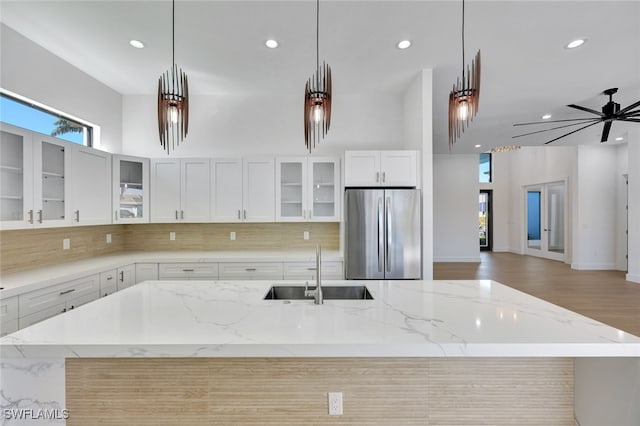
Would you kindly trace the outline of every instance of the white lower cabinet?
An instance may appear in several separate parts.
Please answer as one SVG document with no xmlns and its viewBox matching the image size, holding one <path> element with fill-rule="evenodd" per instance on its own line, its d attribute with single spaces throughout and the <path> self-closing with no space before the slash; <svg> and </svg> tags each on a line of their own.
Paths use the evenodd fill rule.
<svg viewBox="0 0 640 426">
<path fill-rule="evenodd" d="M 23 328 L 35 323 L 75 308 L 83 304 L 87 303 L 100 297 L 100 273 L 82 278 L 58 284 L 23 294 L 18 296 L 19 306 L 19 327 Z"/>
<path fill-rule="evenodd" d="M 117 269 L 117 290 L 119 291 L 125 288 L 132 286 L 136 283 L 136 277 L 135 275 L 136 269 L 134 264 L 130 264 Z"/>
<path fill-rule="evenodd" d="M 144 281 L 151 280 L 159 280 L 158 263 L 137 263 L 135 266 L 135 280 L 136 284 Z"/>
<path fill-rule="evenodd" d="M 316 266 L 315 262 L 284 262 L 284 279 L 287 280 L 295 279 L 308 280 L 315 280 L 316 276 Z M 338 261 L 323 262 L 321 264 L 321 280 L 339 280 L 343 279 L 343 263 Z"/>
<path fill-rule="evenodd" d="M 107 271 L 100 273 L 100 297 L 104 297 L 117 291 L 118 290 L 117 285 L 117 269 Z"/>
<path fill-rule="evenodd" d="M 218 263 L 201 263 L 162 263 L 158 265 L 158 278 L 161 280 L 214 280 L 218 279 Z"/>
<path fill-rule="evenodd" d="M 12 297 L 0 300 L 0 337 L 18 330 L 19 327 L 18 320 L 19 305 L 18 296 Z"/>
<path fill-rule="evenodd" d="M 268 279 L 281 280 L 283 276 L 283 264 L 279 262 L 266 262 L 244 263 L 231 262 L 227 263 L 219 263 L 219 280 L 259 280 Z"/>
</svg>

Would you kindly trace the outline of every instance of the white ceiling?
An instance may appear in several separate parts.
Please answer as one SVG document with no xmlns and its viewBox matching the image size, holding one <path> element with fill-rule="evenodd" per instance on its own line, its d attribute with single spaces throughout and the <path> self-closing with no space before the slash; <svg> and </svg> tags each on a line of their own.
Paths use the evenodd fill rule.
<svg viewBox="0 0 640 426">
<path fill-rule="evenodd" d="M 511 136 L 530 130 L 511 127 L 513 123 L 539 120 L 543 113 L 552 113 L 554 119 L 588 116 L 563 106 L 572 102 L 598 110 L 607 100 L 598 93 L 613 86 L 621 89 L 615 98 L 623 107 L 640 99 L 640 1 L 477 1 L 466 1 L 466 57 L 468 63 L 479 48 L 482 52 L 482 94 L 478 116 L 453 149 L 454 153 L 478 152 L 472 145 L 482 144 L 481 151 L 497 145 L 540 145 L 560 132 L 512 140 Z M 447 95 L 461 71 L 461 1 L 320 1 L 320 57 L 332 66 L 335 98 L 343 94 L 401 94 L 422 68 L 434 68 L 434 153 L 447 153 Z M 302 95 L 304 83 L 315 68 L 315 1 L 178 1 L 176 5 L 176 63 L 188 73 L 191 93 L 222 94 L 282 93 Z M 171 65 L 171 1 L 21 1 L 0 0 L 1 21 L 122 94 L 155 94 L 158 76 Z M 554 144 L 598 143 L 602 125 L 577 133 L 580 138 L 566 138 Z M 631 123 L 615 122 L 609 139 L 625 135 Z M 567 50 L 563 46 L 577 37 L 588 37 L 588 42 L 579 49 Z M 404 52 L 396 48 L 394 43 L 408 37 L 414 45 Z M 281 42 L 278 50 L 265 49 L 264 40 L 272 37 Z M 147 48 L 140 50 L 128 46 L 131 38 L 142 40 Z"/>
</svg>

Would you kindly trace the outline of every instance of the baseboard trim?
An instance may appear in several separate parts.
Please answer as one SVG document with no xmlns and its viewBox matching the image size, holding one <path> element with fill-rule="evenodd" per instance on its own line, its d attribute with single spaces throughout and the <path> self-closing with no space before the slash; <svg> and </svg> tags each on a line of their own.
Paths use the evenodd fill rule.
<svg viewBox="0 0 640 426">
<path fill-rule="evenodd" d="M 626 280 L 631 282 L 640 283 L 640 275 L 630 274 L 626 274 Z"/>
<path fill-rule="evenodd" d="M 444 262 L 442 263 L 451 262 L 461 262 L 478 263 L 482 262 L 480 256 L 461 256 L 457 257 L 453 256 L 452 257 L 444 256 L 434 256 L 434 262 Z"/>
<path fill-rule="evenodd" d="M 613 263 L 601 264 L 593 264 L 587 263 L 583 264 L 579 263 L 571 263 L 571 269 L 578 270 L 618 270 L 617 264 Z"/>
<path fill-rule="evenodd" d="M 501 247 L 495 248 L 495 247 L 491 250 L 494 252 L 508 252 L 510 251 L 509 248 L 505 247 Z"/>
</svg>

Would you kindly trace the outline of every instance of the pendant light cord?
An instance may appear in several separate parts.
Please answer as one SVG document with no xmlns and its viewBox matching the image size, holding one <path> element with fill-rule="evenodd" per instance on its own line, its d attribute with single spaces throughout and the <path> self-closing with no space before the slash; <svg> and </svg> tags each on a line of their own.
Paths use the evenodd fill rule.
<svg viewBox="0 0 640 426">
<path fill-rule="evenodd" d="M 175 0 L 173 0 L 172 5 L 172 69 L 175 64 Z"/>
<path fill-rule="evenodd" d="M 465 0 L 462 0 L 462 66 L 462 73 L 463 87 L 465 84 L 464 80 L 465 72 L 465 37 L 464 33 L 465 29 Z"/>
<path fill-rule="evenodd" d="M 319 0 L 317 0 L 316 9 L 316 54 L 317 70 L 319 70 L 319 18 Z"/>
</svg>

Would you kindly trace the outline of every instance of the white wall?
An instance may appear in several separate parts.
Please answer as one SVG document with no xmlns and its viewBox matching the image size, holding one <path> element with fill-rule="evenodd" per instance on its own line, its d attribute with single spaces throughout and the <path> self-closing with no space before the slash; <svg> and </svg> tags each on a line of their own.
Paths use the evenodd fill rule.
<svg viewBox="0 0 640 426">
<path fill-rule="evenodd" d="M 434 221 L 433 215 L 434 199 L 433 190 L 434 186 L 433 179 L 434 175 L 433 168 L 433 125 L 432 121 L 433 111 L 433 72 L 429 68 L 420 72 L 408 87 L 403 97 L 404 123 L 403 136 L 405 149 L 419 150 L 421 161 L 421 170 L 423 206 L 423 279 L 433 279 L 434 241 L 433 227 Z"/>
<path fill-rule="evenodd" d="M 479 262 L 478 205 L 479 190 L 478 175 L 478 155 L 434 155 L 433 162 L 434 190 L 434 262 Z"/>
<path fill-rule="evenodd" d="M 122 147 L 122 100 L 120 94 L 64 61 L 1 23 L 0 28 L 1 52 L 0 87 L 81 119 L 100 126 L 100 143 L 95 147 L 111 152 L 120 152 Z"/>
<path fill-rule="evenodd" d="M 189 130 L 187 137 L 171 155 L 177 157 L 216 157 L 266 155 L 305 155 L 303 119 L 303 85 L 300 96 L 227 96 L 207 95 L 191 96 Z M 403 101 L 401 96 L 345 96 L 338 93 L 333 99 L 331 128 L 326 136 L 313 151 L 313 155 L 340 155 L 347 149 L 402 149 Z M 123 97 L 123 150 L 126 154 L 150 157 L 162 157 L 168 155 L 161 148 L 158 137 L 156 97 L 144 95 L 128 95 Z"/>
<path fill-rule="evenodd" d="M 628 138 L 628 149 L 629 197 L 629 208 L 628 212 L 629 218 L 629 263 L 628 267 L 627 280 L 640 283 L 640 129 L 636 127 L 629 129 Z"/>
</svg>

